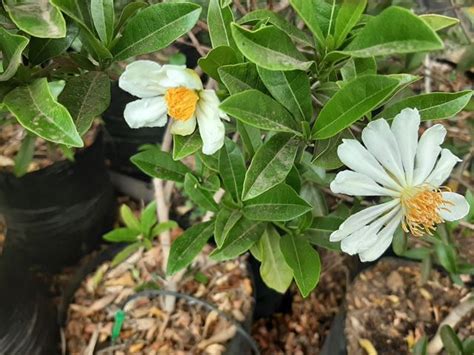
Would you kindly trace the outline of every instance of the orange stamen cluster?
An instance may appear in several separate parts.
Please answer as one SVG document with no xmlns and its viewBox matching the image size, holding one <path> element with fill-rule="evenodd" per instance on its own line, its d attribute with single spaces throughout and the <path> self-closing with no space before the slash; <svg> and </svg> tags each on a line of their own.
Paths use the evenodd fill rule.
<svg viewBox="0 0 474 355">
<path fill-rule="evenodd" d="M 405 190 L 401 196 L 401 203 L 404 213 L 404 218 L 402 224 L 402 226 L 405 232 L 410 232 L 413 236 L 418 237 L 422 236 L 426 234 L 432 235 L 437 225 L 444 222 L 443 218 L 439 214 L 439 209 L 449 210 L 446 206 L 452 205 L 452 203 L 443 199 L 442 192 L 449 191 L 449 188 L 434 188 L 428 185 L 424 185 Z"/>
<path fill-rule="evenodd" d="M 168 115 L 177 120 L 185 121 L 193 117 L 199 97 L 195 91 L 185 87 L 169 88 L 165 94 L 165 99 L 167 104 L 168 110 Z"/>
</svg>

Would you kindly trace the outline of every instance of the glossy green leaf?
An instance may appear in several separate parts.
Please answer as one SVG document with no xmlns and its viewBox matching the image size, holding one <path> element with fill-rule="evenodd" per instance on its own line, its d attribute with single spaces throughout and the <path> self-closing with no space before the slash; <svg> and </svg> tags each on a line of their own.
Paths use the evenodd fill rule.
<svg viewBox="0 0 474 355">
<path fill-rule="evenodd" d="M 258 72 L 263 82 L 273 97 L 289 111 L 299 121 L 306 120 L 311 122 L 313 110 L 311 99 L 311 90 L 308 75 L 302 71 L 272 71 L 259 67 L 258 68 Z"/>
<path fill-rule="evenodd" d="M 443 48 L 443 42 L 431 28 L 429 25 L 409 10 L 394 6 L 388 8 L 378 15 L 369 21 L 363 29 L 349 45 L 343 52 L 356 57 L 382 56 L 387 55 L 431 51 L 438 50 Z"/>
<path fill-rule="evenodd" d="M 314 46 L 314 43 L 311 37 L 291 23 L 279 14 L 267 9 L 258 9 L 248 13 L 239 19 L 238 23 L 241 24 L 256 23 L 262 20 L 266 20 L 270 23 L 284 32 L 288 35 L 294 40 L 299 41 L 299 42 L 308 46 Z"/>
<path fill-rule="evenodd" d="M 5 104 L 23 127 L 44 139 L 56 143 L 63 144 L 75 147 L 83 147 L 83 142 L 77 131 L 72 118 L 66 108 L 55 100 L 50 91 L 47 80 L 44 78 L 38 80 L 27 86 L 20 86 L 9 92 L 4 99 Z"/>
<path fill-rule="evenodd" d="M 167 275 L 172 275 L 188 266 L 201 251 L 213 233 L 214 227 L 213 222 L 205 222 L 193 226 L 188 229 L 178 238 L 172 244 L 168 261 L 167 270 Z"/>
<path fill-rule="evenodd" d="M 291 5 L 303 20 L 313 34 L 320 46 L 324 48 L 326 35 L 327 35 L 329 26 L 328 22 L 328 12 L 331 12 L 331 6 L 323 0 L 290 0 Z"/>
<path fill-rule="evenodd" d="M 303 297 L 307 297 L 311 291 L 315 288 L 319 280 L 321 269 L 321 264 L 319 255 L 304 237 L 295 235 L 287 235 L 281 238 L 280 243 L 281 250 L 287 263 L 293 271 L 294 277 L 297 285 Z"/>
<path fill-rule="evenodd" d="M 255 221 L 251 221 L 245 218 L 240 218 L 228 233 L 221 248 L 215 250 L 210 256 L 212 260 L 221 261 L 233 259 L 247 251 L 250 247 L 256 243 L 262 235 L 265 229 L 266 223 L 256 223 Z"/>
<path fill-rule="evenodd" d="M 312 164 L 319 167 L 329 170 L 336 169 L 342 166 L 343 164 L 340 160 L 337 154 L 337 148 L 342 142 L 344 138 L 351 139 L 355 138 L 350 131 L 351 130 L 347 129 L 330 138 L 316 141 L 315 140 L 313 157 Z"/>
<path fill-rule="evenodd" d="M 14 159 L 15 164 L 14 167 L 14 173 L 16 177 L 20 177 L 24 175 L 28 172 L 28 168 L 33 158 L 35 150 L 35 146 L 36 138 L 33 134 L 27 134 L 26 135 L 21 142 L 20 148 Z"/>
<path fill-rule="evenodd" d="M 145 2 L 139 1 L 134 1 L 136 2 L 131 2 L 129 3 L 123 8 L 118 20 L 115 26 L 115 33 L 118 33 L 128 20 L 134 16 L 139 10 L 148 6 L 149 5 Z"/>
<path fill-rule="evenodd" d="M 326 216 L 322 216 L 318 217 L 314 217 L 311 226 L 305 231 L 304 235 L 311 244 L 315 245 L 331 250 L 336 251 L 340 251 L 340 242 L 332 242 L 329 240 L 330 234 L 338 229 L 340 225 L 344 222 L 344 219 L 338 217 Z"/>
<path fill-rule="evenodd" d="M 269 96 L 259 91 L 252 89 L 232 95 L 221 103 L 220 107 L 223 111 L 245 123 L 254 127 L 266 130 L 282 132 L 289 132 L 298 133 L 299 128 L 297 123 L 283 106 Z"/>
<path fill-rule="evenodd" d="M 451 26 L 457 25 L 460 21 L 459 19 L 442 15 L 436 14 L 423 14 L 419 16 L 419 17 L 427 23 L 434 31 L 438 31 Z"/>
<path fill-rule="evenodd" d="M 195 176 L 188 172 L 185 177 L 184 184 L 184 190 L 191 200 L 199 206 L 206 210 L 215 212 L 219 209 L 217 205 L 213 198 L 213 195 L 208 191 L 202 188 L 199 182 Z"/>
<path fill-rule="evenodd" d="M 160 3 L 145 8 L 139 12 L 128 21 L 124 28 L 122 35 L 115 45 L 111 50 L 115 60 L 123 60 L 133 56 L 150 53 L 161 49 L 167 46 L 184 34 L 191 30 L 197 21 L 202 8 L 197 5 L 189 3 Z"/>
<path fill-rule="evenodd" d="M 313 63 L 313 61 L 308 61 L 297 49 L 287 34 L 276 27 L 272 26 L 263 27 L 254 31 L 248 30 L 234 23 L 232 25 L 232 34 L 239 50 L 251 61 L 261 67 L 271 70 L 307 70 Z"/>
<path fill-rule="evenodd" d="M 376 62 L 374 57 L 369 57 L 365 58 L 349 58 L 345 64 L 341 68 L 341 74 L 344 81 L 349 81 L 353 79 L 358 76 L 369 74 L 376 74 L 377 68 Z"/>
<path fill-rule="evenodd" d="M 236 202 L 240 201 L 246 170 L 244 158 L 238 146 L 230 139 L 226 138 L 224 146 L 219 153 L 219 172 L 226 192 L 230 193 L 234 201 Z"/>
<path fill-rule="evenodd" d="M 3 0 L 3 4 L 10 17 L 19 29 L 35 37 L 44 38 L 63 38 L 66 34 L 66 23 L 59 9 L 50 3 L 49 0 L 37 0 L 33 1 L 21 0 Z"/>
<path fill-rule="evenodd" d="M 177 135 L 173 135 L 173 160 L 180 160 L 192 154 L 201 149 L 203 143 L 198 130 L 196 130 L 193 134 L 185 136 Z"/>
<path fill-rule="evenodd" d="M 258 196 L 275 186 L 283 182 L 290 171 L 293 165 L 296 155 L 298 146 L 298 142 L 293 135 L 285 133 L 280 133 L 273 136 L 258 149 L 246 173 L 243 191 L 243 200 L 248 200 Z"/>
<path fill-rule="evenodd" d="M 139 233 L 141 231 L 141 227 L 140 223 L 138 219 L 134 214 L 130 207 L 128 205 L 124 204 L 120 207 L 120 215 L 122 219 L 122 220 L 127 227 L 136 231 Z"/>
<path fill-rule="evenodd" d="M 218 248 L 221 248 L 225 241 L 229 233 L 229 232 L 242 217 L 242 213 L 238 210 L 232 210 L 225 208 L 221 208 L 216 217 L 215 223 L 214 238 Z"/>
<path fill-rule="evenodd" d="M 453 329 L 450 325 L 444 324 L 440 330 L 440 334 L 444 347 L 449 355 L 463 355 L 463 347 L 461 341 Z"/>
<path fill-rule="evenodd" d="M 229 6 L 221 7 L 218 0 L 210 0 L 208 7 L 207 21 L 209 30 L 209 34 L 212 46 L 214 48 L 221 46 L 235 47 L 234 41 L 232 37 L 230 25 L 234 20 L 233 14 L 231 9 Z"/>
<path fill-rule="evenodd" d="M 450 93 L 438 92 L 418 95 L 406 98 L 394 103 L 383 110 L 377 117 L 382 117 L 388 120 L 394 118 L 403 108 L 417 108 L 420 114 L 422 120 L 430 120 L 452 118 L 464 108 L 468 103 L 472 95 L 472 90 L 467 90 L 465 91 Z"/>
<path fill-rule="evenodd" d="M 93 22 L 95 28 L 98 34 L 100 39 L 104 44 L 108 45 L 112 40 L 114 33 L 115 19 L 114 4 L 114 0 L 91 0 L 91 15 Z"/>
<path fill-rule="evenodd" d="M 30 40 L 28 52 L 28 59 L 33 65 L 37 65 L 42 63 L 52 58 L 61 54 L 67 50 L 71 45 L 74 40 L 77 36 L 79 32 L 78 26 L 68 25 L 66 36 L 63 38 L 56 39 L 46 38 L 45 39 L 32 37 Z"/>
<path fill-rule="evenodd" d="M 222 66 L 234 64 L 238 63 L 239 61 L 235 52 L 231 47 L 227 46 L 220 46 L 213 49 L 204 57 L 199 59 L 198 62 L 199 65 L 204 72 L 214 79 L 220 81 L 218 70 Z"/>
<path fill-rule="evenodd" d="M 322 109 L 313 128 L 312 135 L 314 139 L 321 139 L 330 138 L 349 126 L 377 107 L 387 99 L 397 88 L 399 81 L 395 79 L 380 75 L 365 75 L 352 80 L 333 96 Z"/>
<path fill-rule="evenodd" d="M 252 220 L 267 221 L 288 221 L 296 218 L 311 210 L 312 208 L 307 202 L 298 196 L 298 195 L 292 188 L 285 184 L 280 184 L 261 194 L 257 197 L 246 201 L 242 210 L 245 217 Z"/>
<path fill-rule="evenodd" d="M 94 119 L 101 115 L 109 106 L 110 102 L 110 80 L 107 74 L 103 72 L 93 71 L 68 79 L 65 87 L 59 96 L 58 101 L 68 109 L 75 122 L 78 131 L 81 136 L 85 134 L 91 126 Z"/>
<path fill-rule="evenodd" d="M 157 206 L 156 201 L 152 201 L 144 208 L 141 214 L 140 219 L 140 229 L 145 236 L 147 236 L 150 234 L 152 227 L 156 225 L 158 221 L 157 220 Z"/>
<path fill-rule="evenodd" d="M 162 222 L 154 226 L 151 231 L 150 236 L 151 237 L 159 236 L 162 233 L 171 229 L 178 227 L 178 225 L 175 221 L 169 220 L 170 221 Z"/>
<path fill-rule="evenodd" d="M 367 4 L 367 0 L 344 0 L 338 13 L 336 18 L 334 38 L 335 44 L 335 48 L 339 48 L 343 43 L 349 33 L 352 29 L 358 22 Z"/>
<path fill-rule="evenodd" d="M 283 294 L 290 286 L 293 278 L 293 272 L 285 260 L 280 247 L 280 236 L 273 227 L 268 226 L 259 241 L 259 248 L 261 252 L 261 256 L 260 275 L 267 286 Z"/>
<path fill-rule="evenodd" d="M 0 27 L 0 47 L 2 55 L 2 62 L 1 62 L 3 70 L 0 74 L 0 82 L 6 81 L 13 77 L 22 61 L 22 53 L 25 48 L 28 44 L 29 40 L 25 37 L 20 35 L 13 34 L 6 30 L 2 27 Z"/>
<path fill-rule="evenodd" d="M 157 147 L 154 147 L 138 153 L 136 155 L 132 156 L 130 160 L 141 170 L 146 174 L 153 177 L 165 180 L 170 180 L 180 182 L 184 182 L 185 176 L 187 173 L 191 173 L 191 170 L 182 163 L 178 161 L 174 161 L 169 153 L 166 153 Z"/>
<path fill-rule="evenodd" d="M 256 66 L 251 63 L 240 63 L 242 64 L 228 65 L 222 66 L 218 68 L 219 77 L 231 95 L 233 95 L 239 92 L 251 89 L 255 89 L 261 91 L 265 91 L 265 86 L 261 81 L 257 72 Z"/>
<path fill-rule="evenodd" d="M 135 230 L 128 228 L 117 228 L 107 233 L 103 236 L 103 239 L 110 242 L 115 242 L 119 243 L 123 242 L 127 243 L 136 242 L 139 235 L 139 232 Z"/>
</svg>

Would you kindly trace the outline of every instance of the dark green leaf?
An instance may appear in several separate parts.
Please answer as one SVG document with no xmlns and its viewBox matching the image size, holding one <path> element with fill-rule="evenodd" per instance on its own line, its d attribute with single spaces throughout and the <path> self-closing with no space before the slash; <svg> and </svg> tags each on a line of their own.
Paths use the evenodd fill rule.
<svg viewBox="0 0 474 355">
<path fill-rule="evenodd" d="M 25 48 L 28 44 L 29 40 L 25 37 L 20 35 L 13 34 L 6 30 L 2 27 L 0 27 L 0 47 L 2 55 L 2 64 L 3 72 L 0 73 L 0 82 L 6 81 L 14 76 L 19 66 L 22 61 L 22 53 Z"/>
<path fill-rule="evenodd" d="M 325 38 L 328 33 L 328 24 L 327 13 L 331 11 L 331 6 L 323 0 L 290 0 L 291 5 L 302 19 L 311 31 L 316 39 L 320 47 L 324 47 L 325 42 Z"/>
<path fill-rule="evenodd" d="M 108 45 L 113 39 L 115 22 L 114 1 L 112 0 L 91 0 L 91 16 L 96 30 L 98 34 L 100 39 L 104 44 Z"/>
<path fill-rule="evenodd" d="M 437 243 L 435 246 L 435 250 L 439 261 L 444 268 L 448 271 L 452 273 L 457 273 L 457 266 L 456 262 L 457 258 L 455 249 L 452 245 L 441 243 Z"/>
<path fill-rule="evenodd" d="M 234 21 L 233 13 L 229 6 L 221 7 L 218 0 L 210 0 L 208 8 L 207 20 L 212 47 L 215 48 L 220 46 L 224 46 L 235 47 L 235 44 L 231 34 L 230 24 Z"/>
<path fill-rule="evenodd" d="M 261 133 L 259 129 L 246 124 L 240 121 L 237 121 L 237 130 L 239 133 L 243 143 L 245 149 L 248 156 L 253 156 L 258 148 L 262 145 L 262 140 Z"/>
<path fill-rule="evenodd" d="M 427 338 L 426 336 L 422 336 L 416 343 L 412 351 L 413 355 L 427 355 L 427 342 L 428 344 Z"/>
<path fill-rule="evenodd" d="M 231 95 L 250 89 L 255 89 L 261 91 L 265 91 L 265 86 L 261 81 L 257 72 L 256 66 L 251 63 L 242 63 L 240 64 L 230 65 L 226 65 L 219 68 L 218 69 L 219 78 L 224 84 Z"/>
<path fill-rule="evenodd" d="M 78 27 L 73 25 L 68 26 L 65 38 L 55 39 L 48 38 L 44 39 L 32 37 L 30 41 L 28 53 L 28 59 L 33 65 L 37 65 L 42 63 L 52 58 L 61 54 L 67 50 L 71 45 L 74 40 L 77 36 L 79 32 Z"/>
<path fill-rule="evenodd" d="M 344 220 L 344 219 L 336 217 L 324 216 L 319 217 L 313 217 L 312 225 L 306 230 L 304 235 L 310 243 L 330 250 L 336 251 L 340 251 L 340 242 L 331 242 L 329 239 L 330 234 L 338 229 Z"/>
<path fill-rule="evenodd" d="M 117 228 L 107 233 L 103 236 L 103 239 L 110 242 L 118 242 L 116 243 L 124 242 L 129 243 L 138 241 L 137 240 L 138 235 L 139 237 L 139 232 L 135 230 L 128 228 Z"/>
<path fill-rule="evenodd" d="M 343 164 L 340 160 L 337 154 L 337 150 L 338 146 L 342 143 L 342 139 L 347 138 L 347 139 L 354 138 L 350 130 L 346 129 L 337 135 L 327 139 L 319 140 L 315 141 L 314 153 L 312 163 L 313 165 L 329 170 L 336 169 L 342 166 Z"/>
<path fill-rule="evenodd" d="M 199 59 L 198 62 L 199 65 L 204 72 L 214 79 L 220 81 L 218 70 L 221 66 L 235 64 L 239 62 L 239 61 L 235 52 L 231 47 L 225 46 L 220 46 L 211 50 L 207 55 L 207 56 Z"/>
<path fill-rule="evenodd" d="M 454 330 L 448 325 L 443 325 L 440 330 L 440 335 L 446 350 L 449 355 L 462 355 L 463 351 L 462 342 L 456 334 Z"/>
<path fill-rule="evenodd" d="M 401 227 L 399 227 L 394 234 L 392 244 L 392 248 L 395 254 L 398 255 L 402 255 L 406 252 L 408 243 L 408 237 Z"/>
<path fill-rule="evenodd" d="M 33 134 L 26 134 L 25 138 L 22 140 L 20 148 L 15 158 L 14 172 L 15 176 L 20 177 L 28 172 L 28 168 L 31 162 L 34 155 L 36 138 Z"/>
<path fill-rule="evenodd" d="M 377 68 L 376 62 L 374 57 L 369 57 L 365 58 L 349 58 L 341 69 L 341 74 L 344 81 L 349 81 L 353 79 L 358 76 L 361 76 L 367 74 L 376 74 Z"/>
<path fill-rule="evenodd" d="M 197 129 L 193 134 L 185 136 L 177 135 L 173 135 L 173 160 L 180 160 L 194 153 L 199 150 L 202 146 L 202 140 Z"/>
<path fill-rule="evenodd" d="M 199 182 L 195 176 L 188 172 L 185 177 L 184 184 L 184 189 L 186 193 L 194 203 L 206 210 L 215 212 L 219 209 L 217 205 L 213 198 L 212 194 L 208 191 L 202 188 Z"/>
<path fill-rule="evenodd" d="M 215 224 L 214 238 L 218 248 L 221 248 L 225 241 L 227 237 L 229 232 L 234 226 L 242 217 L 242 213 L 238 210 L 230 210 L 226 208 L 221 208 L 216 217 Z"/>
<path fill-rule="evenodd" d="M 358 22 L 367 4 L 367 0 L 344 0 L 339 11 L 338 12 L 335 25 L 334 42 L 335 40 L 335 48 L 339 48 L 343 43 L 347 36 L 351 30 Z"/>
<path fill-rule="evenodd" d="M 115 33 L 118 33 L 127 21 L 131 18 L 141 9 L 148 6 L 148 4 L 144 2 L 140 1 L 134 1 L 136 2 L 131 2 L 126 5 L 123 9 L 115 27 Z"/>
<path fill-rule="evenodd" d="M 240 200 L 242 193 L 244 179 L 246 170 L 244 158 L 238 146 L 230 139 L 226 138 L 224 146 L 220 151 L 219 156 L 219 172 L 222 178 L 222 181 L 226 192 L 230 193 L 235 202 L 241 201 Z"/>
</svg>

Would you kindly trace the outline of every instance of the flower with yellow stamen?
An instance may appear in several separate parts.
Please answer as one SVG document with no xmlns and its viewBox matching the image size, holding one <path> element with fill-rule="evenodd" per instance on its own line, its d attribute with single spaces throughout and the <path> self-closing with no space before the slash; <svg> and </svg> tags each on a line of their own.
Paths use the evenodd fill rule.
<svg viewBox="0 0 474 355">
<path fill-rule="evenodd" d="M 390 197 L 389 201 L 367 208 L 351 216 L 340 225 L 339 229 L 331 234 L 330 240 L 334 242 L 341 241 L 341 249 L 348 254 L 358 254 L 362 261 L 371 261 L 377 259 L 391 244 L 394 233 L 399 225 L 407 232 L 416 237 L 432 234 L 438 224 L 463 218 L 469 212 L 469 205 L 463 196 L 453 192 L 441 185 L 449 176 L 456 163 L 461 160 L 448 150 L 440 147 L 446 134 L 445 128 L 438 124 L 426 130 L 418 141 L 420 118 L 417 109 L 405 109 L 395 117 L 391 126 L 383 118 L 370 122 L 362 132 L 362 140 L 365 147 L 356 140 L 345 140 L 338 148 L 338 156 L 343 163 L 352 170 L 339 171 L 330 187 L 333 192 L 357 196 L 373 196 Z"/>
<path fill-rule="evenodd" d="M 229 119 L 219 108 L 220 102 L 214 90 L 204 90 L 200 78 L 194 71 L 183 66 L 171 65 L 163 65 L 147 60 L 139 60 L 128 65 L 124 73 L 120 76 L 119 85 L 122 89 L 141 99 L 128 103 L 124 112 L 125 120 L 131 128 L 150 127 L 161 127 L 166 125 L 169 116 L 172 120 L 170 133 L 180 135 L 191 135 L 195 130 L 197 124 L 203 143 L 202 153 L 212 155 L 224 145 L 225 128 L 221 119 Z"/>
</svg>

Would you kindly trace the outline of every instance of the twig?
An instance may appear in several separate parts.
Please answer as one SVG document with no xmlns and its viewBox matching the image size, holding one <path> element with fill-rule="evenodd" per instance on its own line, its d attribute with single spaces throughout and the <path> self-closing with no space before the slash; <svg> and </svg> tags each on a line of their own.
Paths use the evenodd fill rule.
<svg viewBox="0 0 474 355">
<path fill-rule="evenodd" d="M 471 293 L 457 306 L 453 309 L 451 311 L 445 319 L 441 322 L 439 326 L 436 334 L 433 338 L 429 343 L 427 349 L 427 353 L 431 355 L 438 354 L 442 350 L 443 346 L 440 334 L 440 330 L 444 325 L 448 325 L 454 328 L 463 318 L 474 310 L 474 294 Z"/>
<path fill-rule="evenodd" d="M 200 43 L 196 37 L 192 32 L 189 32 L 188 35 L 193 45 L 201 56 L 206 56 L 206 55 L 209 50 L 209 49 L 206 50 Z"/>
</svg>

